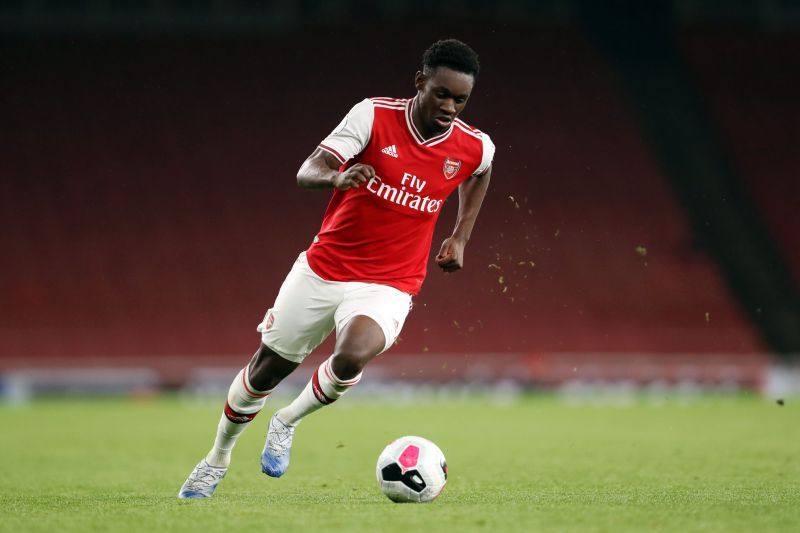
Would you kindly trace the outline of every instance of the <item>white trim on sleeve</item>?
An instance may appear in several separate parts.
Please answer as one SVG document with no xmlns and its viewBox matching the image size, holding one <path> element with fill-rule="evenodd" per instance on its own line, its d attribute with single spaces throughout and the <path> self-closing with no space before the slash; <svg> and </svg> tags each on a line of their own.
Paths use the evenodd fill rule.
<svg viewBox="0 0 800 533">
<path fill-rule="evenodd" d="M 473 175 L 479 175 L 486 171 L 492 163 L 495 152 L 495 146 L 487 133 L 481 132 L 483 147 L 483 151 L 481 163 L 474 173 Z"/>
<path fill-rule="evenodd" d="M 365 149 L 370 140 L 374 118 L 373 102 L 369 99 L 364 99 L 353 107 L 335 129 L 320 143 L 320 147 L 334 154 L 343 163 L 355 157 Z"/>
</svg>

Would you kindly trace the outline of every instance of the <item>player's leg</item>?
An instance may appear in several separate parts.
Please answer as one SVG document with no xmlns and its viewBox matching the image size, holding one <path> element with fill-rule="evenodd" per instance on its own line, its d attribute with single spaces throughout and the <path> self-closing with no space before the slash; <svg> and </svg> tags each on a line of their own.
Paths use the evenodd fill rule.
<svg viewBox="0 0 800 533">
<path fill-rule="evenodd" d="M 211 497 L 216 487 L 226 474 L 231 458 L 231 453 L 240 435 L 263 408 L 267 398 L 276 384 L 299 364 L 287 361 L 262 344 L 250 363 L 238 372 L 229 388 L 225 405 L 218 426 L 213 446 L 204 459 L 198 463 L 179 491 L 179 498 L 204 498 Z M 271 366 L 276 378 L 261 382 L 270 384 L 268 388 L 260 389 L 253 384 L 251 367 L 256 360 L 272 362 L 261 366 Z"/>
<path fill-rule="evenodd" d="M 360 380 L 363 368 L 376 356 L 389 348 L 397 337 L 410 307 L 410 296 L 390 287 L 379 285 L 358 283 L 352 285 L 336 312 L 337 330 L 337 341 L 334 353 L 315 370 L 309 383 L 294 401 L 276 413 L 270 421 L 270 427 L 262 458 L 262 471 L 273 477 L 281 477 L 288 467 L 292 442 L 295 428 L 302 418 L 335 401 Z"/>
<path fill-rule="evenodd" d="M 300 363 L 294 360 L 290 360 L 280 355 L 271 349 L 262 342 L 261 346 L 249 363 L 249 377 L 254 387 L 264 390 L 273 390 L 282 380 L 293 372 L 298 367 Z"/>
<path fill-rule="evenodd" d="M 240 371 L 231 383 L 223 413 L 220 419 L 214 445 L 206 457 L 206 462 L 213 467 L 229 467 L 231 453 L 238 437 L 248 426 L 265 405 L 267 398 L 274 388 L 299 365 L 299 363 L 285 359 L 262 343 L 249 364 Z"/>
<path fill-rule="evenodd" d="M 271 418 L 267 438 L 261 459 L 262 471 L 269 476 L 276 477 L 283 476 L 289 465 L 291 448 L 295 429 L 303 417 L 335 401 L 360 380 L 363 367 L 372 359 L 383 351 L 386 343 L 383 331 L 373 319 L 365 316 L 357 316 L 350 320 L 337 337 L 336 347 L 333 355 L 324 361 L 314 372 L 310 381 L 299 395 L 287 406 L 280 410 Z M 336 372 L 333 366 L 339 366 L 340 377 Z"/>
<path fill-rule="evenodd" d="M 358 315 L 349 320 L 337 337 L 337 340 L 333 355 L 324 361 L 315 371 L 311 379 L 303 391 L 291 404 L 277 412 L 277 416 L 285 425 L 296 425 L 305 416 L 335 401 L 360 380 L 362 371 L 368 362 L 384 350 L 386 343 L 384 332 L 372 318 L 362 315 Z"/>
<path fill-rule="evenodd" d="M 238 438 L 263 407 L 266 399 L 278 383 L 295 369 L 304 358 L 330 334 L 334 326 L 334 312 L 342 297 L 341 286 L 322 280 L 309 269 L 302 253 L 283 284 L 273 307 L 268 311 L 258 329 L 262 336 L 262 344 L 248 365 L 239 372 L 229 388 L 227 401 L 219 422 L 213 448 L 207 456 L 196 466 L 179 493 L 180 498 L 210 497 L 227 470 L 233 448 Z"/>
<path fill-rule="evenodd" d="M 362 371 L 368 362 L 391 347 L 401 330 L 411 306 L 411 295 L 385 285 L 361 283 L 349 283 L 344 297 L 336 312 L 337 340 L 334 352 L 315 372 L 302 394 L 291 404 L 277 412 L 279 419 L 289 425 L 297 424 L 304 416 L 336 400 L 360 380 Z"/>
</svg>

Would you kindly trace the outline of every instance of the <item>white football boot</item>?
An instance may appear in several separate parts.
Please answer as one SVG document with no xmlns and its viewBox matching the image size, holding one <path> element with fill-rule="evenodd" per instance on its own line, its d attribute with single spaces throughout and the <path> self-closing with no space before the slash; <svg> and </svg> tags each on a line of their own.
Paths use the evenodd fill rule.
<svg viewBox="0 0 800 533">
<path fill-rule="evenodd" d="M 179 491 L 178 498 L 182 499 L 199 498 L 210 498 L 215 490 L 217 486 L 224 477 L 228 469 L 227 467 L 216 467 L 209 465 L 204 458 L 194 469 Z"/>
</svg>

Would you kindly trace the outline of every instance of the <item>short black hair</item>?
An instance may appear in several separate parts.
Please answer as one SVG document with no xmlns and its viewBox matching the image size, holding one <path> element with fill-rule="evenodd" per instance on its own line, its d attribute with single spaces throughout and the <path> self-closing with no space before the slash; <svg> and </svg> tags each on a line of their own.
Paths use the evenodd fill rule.
<svg viewBox="0 0 800 533">
<path fill-rule="evenodd" d="M 435 42 L 424 52 L 422 60 L 423 71 L 437 68 L 443 66 L 459 72 L 470 74 L 476 79 L 480 69 L 478 56 L 474 50 L 462 41 L 455 39 L 446 39 Z"/>
</svg>

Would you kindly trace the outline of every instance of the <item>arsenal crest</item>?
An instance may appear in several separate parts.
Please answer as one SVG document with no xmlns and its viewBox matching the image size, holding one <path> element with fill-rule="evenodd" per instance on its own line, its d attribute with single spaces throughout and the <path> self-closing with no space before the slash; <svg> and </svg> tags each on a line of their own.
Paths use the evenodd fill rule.
<svg viewBox="0 0 800 533">
<path fill-rule="evenodd" d="M 461 160 L 455 160 L 448 157 L 444 160 L 443 169 L 444 175 L 447 180 L 454 178 L 460 169 L 462 164 Z"/>
</svg>

